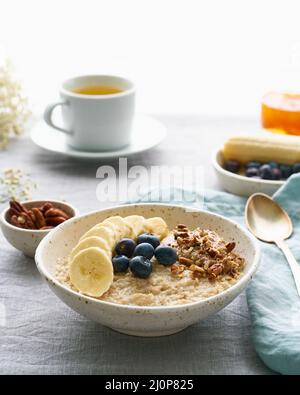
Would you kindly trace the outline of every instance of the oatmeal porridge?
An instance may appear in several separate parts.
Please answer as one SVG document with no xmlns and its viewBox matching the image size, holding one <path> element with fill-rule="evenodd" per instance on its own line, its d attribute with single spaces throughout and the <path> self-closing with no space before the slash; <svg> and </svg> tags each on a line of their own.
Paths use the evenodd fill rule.
<svg viewBox="0 0 300 395">
<path fill-rule="evenodd" d="M 234 251 L 235 247 L 235 242 L 227 242 L 212 230 L 199 228 L 190 229 L 183 224 L 178 224 L 174 230 L 169 231 L 163 219 L 159 218 L 146 219 L 139 216 L 131 216 L 124 218 L 112 216 L 113 220 L 99 224 L 84 235 L 68 257 L 61 259 L 57 262 L 56 276 L 59 281 L 72 289 L 104 301 L 120 304 L 146 306 L 163 306 L 184 304 L 206 299 L 223 291 L 235 284 L 242 274 L 245 262 L 243 258 Z"/>
</svg>

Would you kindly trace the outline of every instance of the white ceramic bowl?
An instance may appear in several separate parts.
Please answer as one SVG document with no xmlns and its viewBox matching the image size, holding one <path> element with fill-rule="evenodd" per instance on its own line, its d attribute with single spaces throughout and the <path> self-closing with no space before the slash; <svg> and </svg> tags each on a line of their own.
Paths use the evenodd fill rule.
<svg viewBox="0 0 300 395">
<path fill-rule="evenodd" d="M 237 174 L 228 171 L 223 168 L 223 159 L 222 150 L 218 149 L 213 155 L 212 161 L 218 178 L 220 183 L 226 191 L 230 192 L 234 194 L 248 197 L 249 196 L 255 193 L 261 192 L 271 196 L 283 185 L 285 181 L 280 180 L 278 181 L 266 180 L 250 178 Z"/>
<path fill-rule="evenodd" d="M 34 257 L 37 248 L 40 242 L 51 230 L 32 230 L 19 228 L 10 224 L 8 220 L 8 216 L 9 206 L 1 214 L 0 219 L 0 223 L 2 231 L 6 239 L 12 246 L 21 251 L 26 255 L 30 257 Z M 67 213 L 71 218 L 79 214 L 78 210 L 69 204 L 61 201 L 51 200 L 33 200 L 31 201 L 21 202 L 25 207 L 29 209 L 35 207 L 39 207 L 48 202 L 52 203 L 55 207 L 61 209 Z"/>
<path fill-rule="evenodd" d="M 140 204 L 115 207 L 91 213 L 72 219 L 61 225 L 44 238 L 38 247 L 35 258 L 38 269 L 52 290 L 61 300 L 75 311 L 92 320 L 123 333 L 139 336 L 161 336 L 175 333 L 197 322 L 222 309 L 234 299 L 237 295 L 243 291 L 257 269 L 259 258 L 259 251 L 256 239 L 245 229 L 239 225 L 223 217 L 203 211 L 188 211 L 185 207 L 157 204 Z M 57 259 L 67 256 L 71 249 L 77 242 L 81 235 L 93 226 L 109 216 L 116 215 L 124 216 L 138 214 L 146 217 L 161 216 L 166 220 L 170 229 L 174 228 L 179 223 L 184 223 L 192 228 L 199 226 L 215 230 L 228 241 L 234 240 L 237 244 L 236 251 L 246 259 L 246 265 L 244 273 L 240 280 L 230 288 L 219 294 L 202 301 L 183 305 L 173 306 L 148 307 L 134 306 L 116 304 L 94 299 L 76 292 L 58 282 L 55 276 L 55 268 Z"/>
</svg>

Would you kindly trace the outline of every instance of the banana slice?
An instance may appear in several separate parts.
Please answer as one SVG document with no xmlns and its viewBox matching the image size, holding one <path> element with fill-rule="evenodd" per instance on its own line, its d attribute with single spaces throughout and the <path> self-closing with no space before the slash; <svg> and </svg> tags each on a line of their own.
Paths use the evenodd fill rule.
<svg viewBox="0 0 300 395">
<path fill-rule="evenodd" d="M 118 226 L 113 223 L 114 222 L 109 221 L 105 222 L 104 221 L 99 224 L 110 228 L 114 233 L 115 237 L 115 241 L 114 246 L 115 244 L 119 239 L 121 232 Z"/>
<path fill-rule="evenodd" d="M 168 232 L 169 233 L 167 225 L 165 221 L 160 217 L 154 217 L 145 220 L 145 230 L 150 233 L 157 235 L 160 239 L 162 239 L 167 236 Z"/>
<path fill-rule="evenodd" d="M 104 239 L 100 237 L 95 236 L 91 236 L 84 239 L 79 242 L 74 248 L 71 252 L 70 256 L 70 260 L 72 260 L 81 250 L 86 249 L 90 247 L 97 247 L 104 250 L 107 254 L 110 259 L 111 259 L 112 254 L 111 249 L 107 241 Z"/>
<path fill-rule="evenodd" d="M 85 238 L 89 237 L 89 233 L 93 231 L 94 229 L 98 228 L 101 223 L 98 223 L 92 227 L 84 234 L 83 235 L 79 240 L 81 241 L 82 240 Z"/>
<path fill-rule="evenodd" d="M 93 297 L 99 297 L 109 289 L 113 281 L 113 266 L 105 251 L 96 247 L 90 247 L 79 252 L 71 262 L 69 273 L 72 284 L 82 293 Z"/>
<path fill-rule="evenodd" d="M 96 237 L 100 237 L 105 240 L 108 244 L 111 250 L 114 248 L 117 239 L 115 230 L 114 229 L 113 225 L 108 223 L 106 224 L 100 223 L 92 228 L 87 232 L 83 235 L 79 241 L 81 241 L 89 237 L 96 236 Z"/>
<path fill-rule="evenodd" d="M 143 216 L 137 215 L 132 215 L 124 218 L 124 221 L 130 225 L 132 227 L 133 231 L 133 238 L 136 238 L 141 234 L 145 232 L 145 219 Z"/>
<path fill-rule="evenodd" d="M 123 239 L 124 238 L 133 237 L 133 231 L 132 226 L 125 221 L 122 217 L 118 216 L 112 216 L 103 221 L 104 224 L 108 223 L 112 224 L 117 228 L 119 232 L 118 236 L 119 240 Z"/>
</svg>

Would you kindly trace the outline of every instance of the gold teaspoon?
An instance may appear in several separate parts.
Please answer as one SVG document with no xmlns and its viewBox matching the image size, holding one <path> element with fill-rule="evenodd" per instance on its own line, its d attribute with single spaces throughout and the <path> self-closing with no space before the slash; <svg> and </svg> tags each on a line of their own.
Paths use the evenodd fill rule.
<svg viewBox="0 0 300 395">
<path fill-rule="evenodd" d="M 245 220 L 248 228 L 257 238 L 265 242 L 274 243 L 281 249 L 286 258 L 292 272 L 298 293 L 300 297 L 300 267 L 288 246 L 285 240 L 289 238 L 292 234 L 293 230 L 292 222 L 288 214 L 273 199 L 266 195 L 261 193 L 256 193 L 249 197 L 245 210 Z"/>
</svg>

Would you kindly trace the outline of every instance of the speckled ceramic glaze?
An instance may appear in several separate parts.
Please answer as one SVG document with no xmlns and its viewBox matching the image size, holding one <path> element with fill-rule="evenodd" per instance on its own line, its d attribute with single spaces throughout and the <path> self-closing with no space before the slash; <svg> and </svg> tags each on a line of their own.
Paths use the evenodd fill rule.
<svg viewBox="0 0 300 395">
<path fill-rule="evenodd" d="M 226 170 L 222 167 L 223 161 L 222 150 L 218 150 L 213 156 L 212 161 L 218 178 L 220 183 L 226 191 L 242 196 L 246 196 L 247 197 L 255 193 L 261 192 L 267 194 L 271 196 L 283 185 L 285 181 L 279 180 L 278 181 L 257 179 L 244 176 L 230 172 Z"/>
<path fill-rule="evenodd" d="M 37 248 L 42 239 L 52 230 L 31 230 L 23 229 L 16 227 L 12 225 L 8 222 L 8 212 L 9 208 L 7 208 L 1 213 L 0 222 L 2 231 L 6 239 L 12 246 L 21 251 L 26 255 L 30 257 L 34 257 Z M 69 216 L 73 217 L 78 215 L 78 211 L 73 207 L 65 202 L 52 200 L 46 200 L 53 204 L 57 208 L 61 209 L 66 212 Z M 27 201 L 22 203 L 25 207 L 29 209 L 35 207 L 39 207 L 43 205 L 47 201 Z"/>
<path fill-rule="evenodd" d="M 35 258 L 38 269 L 54 293 L 65 303 L 75 311 L 90 319 L 123 333 L 139 336 L 159 336 L 168 335 L 178 332 L 220 310 L 232 301 L 244 289 L 258 267 L 259 252 L 257 242 L 249 232 L 237 224 L 223 217 L 203 211 L 191 211 L 183 207 L 159 204 L 140 204 L 115 207 L 84 215 L 70 220 L 51 232 L 40 244 L 37 250 Z M 246 265 L 243 276 L 235 285 L 219 294 L 202 301 L 183 305 L 171 306 L 148 307 L 120 305 L 94 299 L 80 294 L 59 283 L 55 277 L 55 268 L 57 259 L 67 256 L 78 240 L 86 231 L 96 224 L 113 215 L 126 216 L 136 214 L 146 217 L 160 216 L 167 222 L 170 229 L 174 228 L 179 223 L 184 223 L 193 229 L 198 226 L 211 229 L 217 232 L 228 241 L 234 240 L 237 244 L 236 251 L 246 259 Z"/>
</svg>

